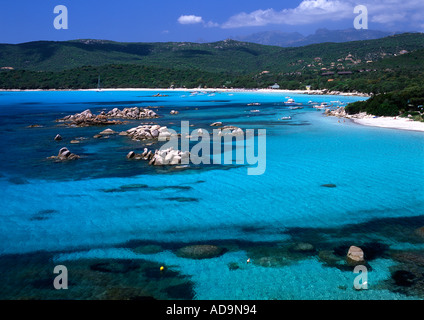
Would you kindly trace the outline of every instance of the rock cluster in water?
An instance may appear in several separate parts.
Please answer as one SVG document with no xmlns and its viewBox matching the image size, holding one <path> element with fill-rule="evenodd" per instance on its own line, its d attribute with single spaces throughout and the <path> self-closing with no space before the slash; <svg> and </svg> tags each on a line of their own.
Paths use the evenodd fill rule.
<svg viewBox="0 0 424 320">
<path fill-rule="evenodd" d="M 62 161 L 69 160 L 75 160 L 80 158 L 81 157 L 71 152 L 65 147 L 64 147 L 60 149 L 58 155 L 49 157 L 49 159 L 54 159 Z"/>
<path fill-rule="evenodd" d="M 334 110 L 328 109 L 325 110 L 324 114 L 328 116 L 345 117 L 347 117 L 348 114 L 346 112 L 344 107 L 338 107 L 338 108 Z"/>
<path fill-rule="evenodd" d="M 189 151 L 183 152 L 179 150 L 174 150 L 172 147 L 167 149 L 161 150 L 156 150 L 153 152 L 145 147 L 143 153 L 139 154 L 135 153 L 134 151 L 130 151 L 127 155 L 127 159 L 141 160 L 145 160 L 149 161 L 149 165 L 159 166 L 172 165 L 176 165 L 181 164 L 182 159 L 187 159 L 190 155 Z"/>
<path fill-rule="evenodd" d="M 217 257 L 223 254 L 226 251 L 222 248 L 214 245 L 190 245 L 181 248 L 177 250 L 176 255 L 180 257 L 192 259 L 208 259 L 212 258 Z"/>
<path fill-rule="evenodd" d="M 363 264 L 365 261 L 364 257 L 364 253 L 362 249 L 356 246 L 351 246 L 348 251 L 346 258 L 347 258 L 347 263 L 354 266 L 359 264 Z"/>
<path fill-rule="evenodd" d="M 136 107 L 132 107 L 134 108 L 125 108 L 121 110 L 117 108 L 112 109 L 112 110 L 107 113 L 106 114 L 107 117 L 112 118 L 133 119 L 145 119 L 158 118 L 159 116 L 153 111 L 149 109 L 142 108 Z"/>
<path fill-rule="evenodd" d="M 109 120 L 112 119 L 145 119 L 158 118 L 158 115 L 153 111 L 149 109 L 145 109 L 137 107 L 132 108 L 125 108 L 122 110 L 115 108 L 107 113 L 103 111 L 97 115 L 94 114 L 88 109 L 82 112 L 73 115 L 69 115 L 61 119 L 56 120 L 59 122 L 68 122 L 72 125 L 81 126 L 112 125 L 117 124 L 122 124 L 122 122 L 117 120 Z"/>
<path fill-rule="evenodd" d="M 128 136 L 132 138 L 134 140 L 148 140 L 152 139 L 169 140 L 172 135 L 172 134 L 165 125 L 162 127 L 158 125 L 142 125 L 134 128 L 132 128 L 126 131 L 127 135 Z"/>
<path fill-rule="evenodd" d="M 238 127 L 234 126 L 224 126 L 220 128 L 219 129 L 218 136 L 232 135 L 233 136 L 244 135 L 244 133 L 242 129 Z"/>
</svg>

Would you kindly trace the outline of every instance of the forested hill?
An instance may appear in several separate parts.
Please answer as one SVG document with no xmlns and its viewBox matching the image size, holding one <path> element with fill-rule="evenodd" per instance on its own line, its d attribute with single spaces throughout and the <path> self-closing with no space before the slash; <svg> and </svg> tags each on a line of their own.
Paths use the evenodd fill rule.
<svg viewBox="0 0 424 320">
<path fill-rule="evenodd" d="M 86 66 L 99 66 L 115 64 L 130 64 L 182 70 L 186 69 L 197 70 L 215 73 L 224 72 L 243 74 L 266 71 L 281 73 L 328 68 L 333 63 L 342 67 L 351 62 L 377 61 L 383 58 L 395 56 L 404 51 L 410 52 L 424 47 L 424 33 L 407 33 L 374 40 L 357 41 L 344 43 L 325 43 L 293 48 L 283 48 L 229 40 L 203 44 L 183 42 L 177 43 L 123 43 L 100 40 L 79 40 L 62 42 L 42 41 L 19 44 L 0 44 L 0 68 L 8 67 L 20 70 L 43 71 L 59 71 Z M 351 54 L 351 61 L 344 60 Z M 320 57 L 321 61 L 315 59 Z"/>
</svg>

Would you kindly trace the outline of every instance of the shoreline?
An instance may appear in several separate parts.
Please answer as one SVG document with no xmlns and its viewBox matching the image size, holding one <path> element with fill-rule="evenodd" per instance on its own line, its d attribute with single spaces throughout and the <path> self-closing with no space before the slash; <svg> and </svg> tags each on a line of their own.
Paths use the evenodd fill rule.
<svg viewBox="0 0 424 320">
<path fill-rule="evenodd" d="M 359 125 L 401 130 L 424 132 L 424 122 L 416 121 L 408 118 L 398 117 L 400 116 L 392 117 L 383 117 L 385 116 L 378 117 L 373 115 L 369 115 L 365 113 L 361 113 L 352 115 L 347 115 L 344 108 L 335 110 L 326 109 L 325 114 L 327 116 L 331 116 L 341 118 L 345 118 L 350 120 Z"/>
<path fill-rule="evenodd" d="M 108 88 L 106 89 L 101 89 L 100 92 L 115 91 L 145 91 L 180 92 L 202 91 L 211 92 L 248 92 L 271 93 L 289 93 L 311 95 L 334 95 L 347 96 L 370 97 L 370 95 L 364 93 L 356 92 L 349 92 L 329 91 L 325 89 L 321 90 L 295 90 L 273 89 L 260 89 L 256 88 L 252 89 L 240 88 L 225 89 L 221 88 L 173 88 L 175 89 L 167 88 Z M 59 91 L 57 92 L 66 91 L 85 92 L 98 91 L 98 89 L 0 89 L 0 92 L 50 92 Z"/>
<path fill-rule="evenodd" d="M 415 121 L 407 118 L 393 117 L 379 117 L 375 118 L 371 117 L 372 118 L 366 118 L 360 119 L 350 118 L 353 122 L 360 125 L 377 127 L 393 129 L 413 131 L 424 132 L 424 122 Z"/>
</svg>

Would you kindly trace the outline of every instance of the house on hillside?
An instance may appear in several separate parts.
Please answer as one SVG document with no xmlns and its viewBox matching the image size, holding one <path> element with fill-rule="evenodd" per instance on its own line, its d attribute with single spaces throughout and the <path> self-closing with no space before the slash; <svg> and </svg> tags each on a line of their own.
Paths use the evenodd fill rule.
<svg viewBox="0 0 424 320">
<path fill-rule="evenodd" d="M 354 72 L 350 71 L 342 71 L 337 73 L 339 74 L 337 75 L 350 75 Z"/>
</svg>

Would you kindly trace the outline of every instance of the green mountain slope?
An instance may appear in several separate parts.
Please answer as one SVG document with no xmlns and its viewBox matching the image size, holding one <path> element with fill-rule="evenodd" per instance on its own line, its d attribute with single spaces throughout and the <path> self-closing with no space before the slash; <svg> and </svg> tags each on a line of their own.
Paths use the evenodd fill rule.
<svg viewBox="0 0 424 320">
<path fill-rule="evenodd" d="M 81 40 L 61 42 L 33 42 L 15 45 L 7 44 L 0 44 L 0 67 L 12 67 L 16 69 L 21 69 L 37 71 L 58 71 L 85 66 L 99 66 L 111 64 L 131 64 L 178 69 L 197 69 L 209 72 L 227 72 L 245 74 L 267 70 L 273 72 L 291 72 L 306 68 L 308 64 L 314 63 L 316 57 L 322 58 L 323 66 L 352 54 L 355 61 L 377 60 L 397 54 L 402 50 L 413 51 L 424 47 L 424 34 L 402 34 L 380 39 L 342 43 L 325 43 L 293 48 L 283 48 L 229 40 L 212 43 L 199 44 L 195 43 L 123 43 L 99 40 Z"/>
</svg>

